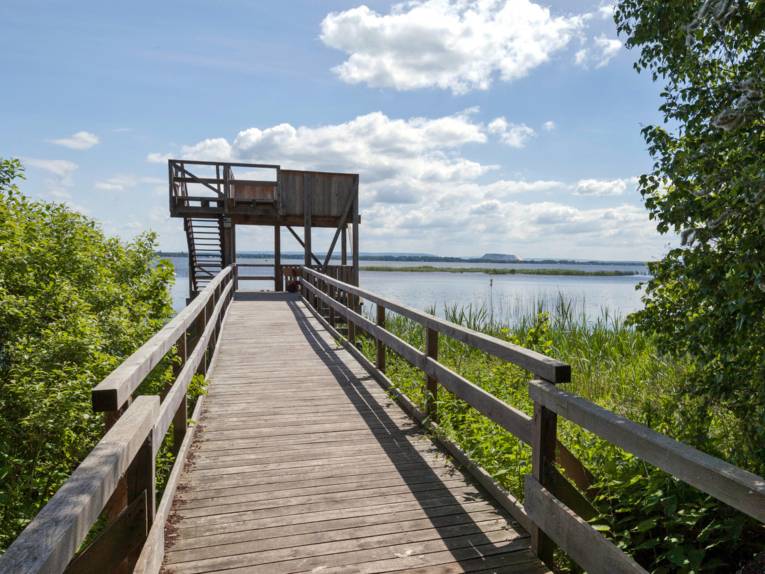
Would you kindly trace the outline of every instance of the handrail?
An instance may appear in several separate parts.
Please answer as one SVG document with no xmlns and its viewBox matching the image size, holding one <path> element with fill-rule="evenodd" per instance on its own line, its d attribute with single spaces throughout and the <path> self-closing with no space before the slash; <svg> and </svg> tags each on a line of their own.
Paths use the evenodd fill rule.
<svg viewBox="0 0 765 574">
<path fill-rule="evenodd" d="M 193 322 L 198 319 L 205 307 L 214 296 L 219 286 L 232 272 L 232 266 L 224 268 L 197 296 L 197 297 L 143 345 L 113 371 L 92 390 L 92 402 L 94 411 L 117 411 L 123 407 L 144 379 L 176 343 Z"/>
<path fill-rule="evenodd" d="M 513 363 L 550 382 L 560 383 L 569 381 L 571 370 L 569 365 L 534 351 L 482 333 L 477 332 L 393 301 L 388 300 L 367 290 L 335 280 L 309 268 L 304 268 L 307 273 L 323 281 L 348 293 L 361 297 L 415 321 L 426 327 L 486 352 L 496 357 Z"/>
<path fill-rule="evenodd" d="M 533 400 L 589 431 L 755 519 L 765 523 L 765 479 L 703 452 L 626 418 L 615 414 L 585 399 L 566 392 L 544 381 L 530 381 L 529 393 Z"/>
<path fill-rule="evenodd" d="M 589 473 L 557 440 L 557 418 L 558 414 L 607 441 L 637 456 L 755 519 L 765 523 L 765 479 L 617 415 L 585 399 L 565 392 L 553 384 L 570 381 L 570 369 L 567 364 L 418 311 L 303 266 L 301 279 L 304 299 L 324 321 L 322 307 L 330 311 L 329 325 L 334 328 L 334 318 L 338 313 L 348 324 L 349 349 L 353 351 L 354 326 L 361 328 L 377 342 L 377 357 L 375 363 L 356 353 L 382 379 L 385 368 L 385 347 L 390 349 L 427 375 L 428 385 L 425 424 L 437 429 L 437 407 L 434 398 L 439 384 L 521 440 L 532 446 L 532 474 L 526 477 L 523 523 L 530 526 L 533 552 L 551 566 L 555 544 L 591 573 L 646 572 L 643 568 L 580 517 L 583 511 L 595 511 L 584 495 L 556 470 L 556 463 L 562 465 L 581 491 Z M 529 394 L 534 404 L 533 418 L 505 403 L 439 363 L 437 357 L 437 335 L 443 334 L 522 367 L 545 380 L 529 381 Z M 426 328 L 426 348 L 422 352 L 385 329 L 385 311 L 392 311 L 415 321 Z M 377 323 L 361 315 L 355 296 L 377 304 Z M 447 441 L 447 449 L 476 466 L 481 483 L 486 481 L 485 471 L 470 461 L 466 454 Z M 398 393 L 399 398 L 411 407 L 411 401 Z M 520 509 L 507 508 L 515 515 Z"/>
<path fill-rule="evenodd" d="M 70 568 L 74 571 L 115 571 L 123 561 L 128 560 L 128 570 L 132 568 L 147 540 L 155 514 L 155 458 L 172 423 L 175 450 L 185 442 L 187 427 L 187 394 L 191 379 L 198 371 L 206 372 L 210 357 L 217 344 L 218 334 L 235 286 L 233 265 L 221 271 L 193 301 L 146 343 L 113 371 L 92 391 L 94 410 L 110 410 L 109 430 L 64 484 L 54 495 L 0 559 L 0 573 L 61 573 Z M 176 369 L 176 376 L 161 402 L 158 396 L 132 396 L 144 379 L 173 346 L 177 346 L 182 362 Z M 89 546 L 75 557 L 76 552 L 101 514 L 107 517 L 105 528 Z M 201 323 L 195 345 L 190 350 L 187 331 L 197 323 Z M 164 524 L 151 530 L 154 545 L 163 536 Z M 173 496 L 175 483 L 165 491 L 164 496 Z M 184 462 L 180 453 L 175 466 Z M 117 416 L 126 405 L 124 414 Z"/>
<path fill-rule="evenodd" d="M 112 427 L 37 515 L 0 558 L 0 572 L 17 574 L 60 573 L 66 568 L 116 489 L 121 477 L 128 472 L 139 456 L 147 441 L 151 441 L 152 431 L 159 409 L 159 397 L 142 396 L 137 398 L 118 422 Z M 153 484 L 153 464 L 151 480 L 147 476 L 142 477 L 145 483 Z M 153 496 L 146 499 L 153 507 Z M 147 514 L 154 514 L 152 507 Z"/>
</svg>

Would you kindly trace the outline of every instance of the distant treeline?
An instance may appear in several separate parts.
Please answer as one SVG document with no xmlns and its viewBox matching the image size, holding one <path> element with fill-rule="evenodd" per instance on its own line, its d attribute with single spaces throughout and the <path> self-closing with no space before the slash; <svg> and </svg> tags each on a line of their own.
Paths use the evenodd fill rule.
<svg viewBox="0 0 765 574">
<path fill-rule="evenodd" d="M 426 265 L 416 266 L 397 267 L 389 266 L 361 266 L 359 270 L 366 271 L 393 272 L 435 272 L 458 273 L 482 273 L 492 275 L 512 275 L 516 274 L 529 275 L 573 276 L 628 276 L 641 275 L 636 271 L 611 270 L 593 271 L 571 269 L 549 268 L 530 268 L 526 269 L 504 268 L 448 267 L 438 267 Z"/>
<path fill-rule="evenodd" d="M 359 260 L 364 261 L 418 262 L 427 263 L 482 263 L 505 264 L 509 263 L 516 264 L 561 264 L 594 265 L 647 266 L 645 262 L 631 261 L 607 261 L 560 259 L 531 259 L 514 261 L 498 260 L 482 257 L 469 258 L 465 257 L 445 257 L 423 254 L 403 254 L 397 255 L 368 253 L 359 255 Z M 237 253 L 237 259 L 270 259 L 274 257 L 273 253 Z M 282 252 L 281 258 L 287 260 L 302 260 L 305 255 L 301 252 L 294 252 L 288 253 Z M 164 257 L 188 257 L 188 252 L 159 251 L 158 255 Z M 637 272 L 630 272 L 612 273 L 607 274 L 627 275 L 640 274 Z M 339 260 L 339 257 L 333 257 L 332 261 Z"/>
</svg>

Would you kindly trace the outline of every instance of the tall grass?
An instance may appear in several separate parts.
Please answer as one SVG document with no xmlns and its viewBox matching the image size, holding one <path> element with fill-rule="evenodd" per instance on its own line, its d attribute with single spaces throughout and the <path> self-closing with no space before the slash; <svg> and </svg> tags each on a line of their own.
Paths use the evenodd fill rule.
<svg viewBox="0 0 765 574">
<path fill-rule="evenodd" d="M 572 381 L 562 387 L 618 414 L 722 456 L 732 445 L 725 441 L 721 415 L 710 421 L 707 408 L 683 393 L 683 382 L 690 372 L 687 362 L 665 356 L 648 334 L 637 331 L 604 308 L 597 317 L 586 317 L 582 306 L 562 296 L 550 299 L 486 306 L 447 306 L 437 313 L 450 321 L 568 362 L 572 368 Z M 563 419 L 559 419 L 559 439 L 596 475 L 598 496 L 593 502 L 601 513 L 595 520 L 600 528 L 656 572 L 691 572 L 706 564 L 706 571 L 725 571 L 753 555 L 753 540 L 762 543 L 762 529 L 737 513 Z M 531 471 L 531 448 L 442 388 L 436 396 L 440 428 L 513 495 L 523 498 L 523 477 Z M 503 401 L 531 415 L 534 408 L 526 390 L 531 373 L 445 336 L 439 338 L 439 361 Z M 387 373 L 393 384 L 423 411 L 426 403 L 424 374 L 388 350 Z M 391 313 L 386 316 L 387 329 L 418 348 L 424 348 L 424 328 L 412 321 Z M 374 341 L 364 338 L 361 349 L 371 359 L 375 354 Z"/>
</svg>

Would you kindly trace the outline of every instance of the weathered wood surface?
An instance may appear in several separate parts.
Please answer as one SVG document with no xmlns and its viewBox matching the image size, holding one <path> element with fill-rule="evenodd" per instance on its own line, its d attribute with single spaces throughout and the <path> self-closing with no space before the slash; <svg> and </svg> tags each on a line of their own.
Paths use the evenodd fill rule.
<svg viewBox="0 0 765 574">
<path fill-rule="evenodd" d="M 765 480 L 760 477 L 682 443 L 642 425 L 608 411 L 582 398 L 566 392 L 544 381 L 530 381 L 529 392 L 533 400 L 599 436 L 744 513 L 765 523 Z"/>
<path fill-rule="evenodd" d="M 532 476 L 526 476 L 524 505 L 530 518 L 581 567 L 591 574 L 647 574 L 647 572 L 630 557 L 609 541 L 589 524 L 561 502 Z"/>
<path fill-rule="evenodd" d="M 165 572 L 379 572 L 413 570 L 420 572 L 496 571 L 501 572 L 548 572 L 529 552 L 529 535 L 464 477 L 429 441 L 346 349 L 339 346 L 296 296 L 288 294 L 265 294 L 231 303 L 210 377 L 210 385 L 186 467 L 181 477 L 166 528 Z"/>
<path fill-rule="evenodd" d="M 561 383 L 570 381 L 571 371 L 570 365 L 534 351 L 464 327 L 382 297 L 370 291 L 327 277 L 312 269 L 305 270 L 310 276 L 319 278 L 327 284 L 376 304 L 380 304 L 387 309 L 415 321 L 425 327 L 462 342 L 501 359 L 514 363 L 551 382 Z"/>
<path fill-rule="evenodd" d="M 94 388 L 92 392 L 93 409 L 97 411 L 116 411 L 123 406 L 146 377 L 167 353 L 204 309 L 220 284 L 232 273 L 232 268 L 228 268 L 217 274 L 200 295 L 177 315 Z"/>
</svg>

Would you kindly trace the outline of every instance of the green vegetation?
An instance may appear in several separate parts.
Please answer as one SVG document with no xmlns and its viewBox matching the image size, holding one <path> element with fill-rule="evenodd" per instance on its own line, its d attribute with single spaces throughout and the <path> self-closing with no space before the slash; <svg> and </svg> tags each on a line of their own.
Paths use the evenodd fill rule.
<svg viewBox="0 0 765 574">
<path fill-rule="evenodd" d="M 637 272 L 625 271 L 593 271 L 570 269 L 540 268 L 511 268 L 484 268 L 462 267 L 438 267 L 426 265 L 418 266 L 360 266 L 360 270 L 364 271 L 387 272 L 434 272 L 457 273 L 481 273 L 491 275 L 534 275 L 557 276 L 633 276 L 638 274 Z"/>
<path fill-rule="evenodd" d="M 665 84 L 661 95 L 664 124 L 644 127 L 643 133 L 654 161 L 652 172 L 640 178 L 640 189 L 651 217 L 657 222 L 659 231 L 679 233 L 683 244 L 651 267 L 652 278 L 647 285 L 644 310 L 634 316 L 637 326 L 657 336 L 657 345 L 674 356 L 690 358 L 690 371 L 681 382 L 683 392 L 699 400 L 699 419 L 725 420 L 725 433 L 736 437 L 737 447 L 728 454 L 731 462 L 765 475 L 765 269 L 765 6 L 765 2 L 752 0 L 621 0 L 614 15 L 619 30 L 627 39 L 627 46 L 641 49 L 636 70 L 646 70 Z M 716 443 L 720 428 L 699 428 L 696 444 Z"/>
<path fill-rule="evenodd" d="M 94 221 L 60 204 L 29 200 L 20 193 L 16 183 L 24 174 L 18 161 L 0 160 L 0 551 L 10 543 L 64 481 L 103 434 L 103 419 L 91 410 L 90 389 L 165 323 L 173 313 L 168 288 L 174 278 L 171 263 L 156 259 L 154 237 L 147 233 L 128 243 L 105 236 Z M 173 357 L 169 356 L 151 375 L 140 392 L 156 392 L 171 378 Z M 160 467 L 167 464 L 168 453 L 160 455 Z"/>
<path fill-rule="evenodd" d="M 702 400 L 682 392 L 692 366 L 688 362 L 667 357 L 648 334 L 633 329 L 605 313 L 594 323 L 574 314 L 570 303 L 561 299 L 551 305 L 544 303 L 494 322 L 485 308 L 448 308 L 443 314 L 449 320 L 567 361 L 572 367 L 573 381 L 563 387 L 609 409 L 683 441 L 695 442 L 699 433 L 710 427 L 716 429 L 714 442 L 705 442 L 706 451 L 729 459 L 738 447 L 735 433 L 729 433 L 729 419 L 723 414 L 709 416 Z M 594 504 L 601 513 L 591 522 L 653 572 L 732 572 L 735 566 L 748 560 L 765 542 L 761 527 L 737 512 L 559 418 L 560 439 L 596 476 Z M 530 448 L 460 400 L 441 390 L 437 401 L 441 425 L 445 432 L 513 494 L 522 498 L 523 476 L 531 471 Z M 443 336 L 439 342 L 439 361 L 506 402 L 532 415 L 532 404 L 526 391 L 530 373 Z M 423 373 L 389 351 L 387 373 L 397 388 L 423 409 L 426 401 Z M 386 319 L 389 330 L 413 345 L 424 348 L 423 330 L 419 325 L 390 313 Z M 364 338 L 362 344 L 365 354 L 373 359 L 375 351 L 372 340 Z"/>
</svg>

